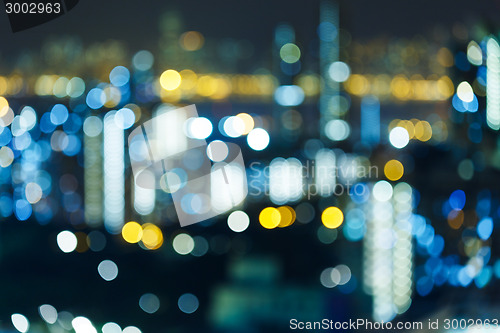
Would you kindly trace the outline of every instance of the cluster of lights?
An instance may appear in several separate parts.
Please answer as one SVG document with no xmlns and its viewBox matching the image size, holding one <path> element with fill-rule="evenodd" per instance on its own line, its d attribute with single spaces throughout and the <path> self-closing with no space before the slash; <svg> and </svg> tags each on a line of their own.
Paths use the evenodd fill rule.
<svg viewBox="0 0 500 333">
<path fill-rule="evenodd" d="M 164 102 L 174 103 L 184 99 L 195 97 L 208 98 L 215 100 L 221 100 L 231 96 L 244 97 L 259 96 L 266 98 L 272 95 L 275 89 L 275 83 L 276 79 L 272 76 L 263 74 L 253 75 L 197 74 L 190 69 L 186 69 L 179 71 L 172 69 L 167 69 L 159 76 L 159 86 L 152 85 L 151 88 L 155 95 L 160 96 Z"/>
<path fill-rule="evenodd" d="M 351 281 L 352 275 L 350 268 L 347 266 L 342 264 L 335 267 L 331 267 L 324 269 L 320 275 L 320 281 L 323 286 L 327 288 L 333 288 L 337 286 L 343 286 L 347 284 Z"/>
<path fill-rule="evenodd" d="M 95 252 L 102 251 L 106 245 L 106 239 L 105 235 L 101 232 L 97 230 L 91 231 L 88 235 L 83 232 L 78 232 L 74 233 L 68 230 L 60 231 L 56 237 L 56 241 L 59 248 L 63 253 L 70 253 L 76 250 L 77 252 L 81 253 L 85 252 L 89 249 Z"/>
<path fill-rule="evenodd" d="M 433 131 L 434 131 L 436 142 L 439 142 L 447 138 L 447 127 L 441 120 L 437 120 L 431 125 L 428 121 L 415 119 L 407 120 L 393 119 L 388 126 L 389 134 L 389 142 L 396 148 L 404 148 L 412 139 L 417 140 L 422 142 L 426 142 L 433 138 Z"/>
<path fill-rule="evenodd" d="M 410 78 L 403 75 L 397 75 L 392 78 L 384 74 L 375 76 L 358 74 L 352 74 L 344 84 L 346 91 L 353 95 L 360 96 L 373 95 L 382 100 L 390 98 L 405 101 L 411 100 L 420 101 L 442 101 L 446 100 L 452 96 L 454 92 L 454 86 L 451 80 L 448 76 L 437 77 L 433 76 L 425 79 L 418 74 Z"/>
<path fill-rule="evenodd" d="M 453 286 L 467 287 L 473 282 L 478 288 L 482 288 L 489 283 L 493 274 L 492 266 L 487 265 L 491 257 L 491 250 L 487 242 L 493 233 L 493 222 L 490 216 L 491 210 L 491 194 L 487 191 L 481 191 L 478 195 L 477 207 L 473 215 L 470 211 L 464 211 L 467 200 L 465 192 L 461 190 L 454 190 L 443 204 L 443 215 L 448 219 L 448 224 L 452 230 L 462 230 L 462 236 L 459 244 L 464 247 L 462 251 L 468 259 L 465 265 L 461 265 L 456 255 L 442 256 L 444 245 L 444 240 L 442 236 L 435 234 L 434 228 L 421 216 L 414 216 L 412 220 L 412 233 L 417 241 L 417 250 L 430 256 L 425 263 L 425 273 L 418 277 L 416 288 L 417 292 L 423 296 L 428 295 L 435 286 L 440 286 L 446 283 Z"/>
<path fill-rule="evenodd" d="M 262 226 L 267 229 L 273 229 L 278 227 L 283 228 L 290 226 L 295 222 L 296 216 L 296 212 L 292 207 L 288 206 L 281 206 L 276 208 L 274 207 L 267 207 L 262 210 L 259 215 L 259 221 Z"/>
<path fill-rule="evenodd" d="M 405 312 L 411 302 L 413 237 L 417 239 L 417 250 L 429 256 L 423 276 L 419 276 L 416 289 L 420 295 L 428 295 L 433 286 L 444 283 L 442 275 L 446 275 L 451 285 L 467 286 L 474 280 L 477 286 L 487 285 L 493 270 L 487 265 L 490 248 L 484 245 L 493 232 L 493 219 L 483 214 L 475 227 L 464 228 L 462 242 L 469 260 L 465 266 L 449 258 L 440 258 L 444 242 L 425 218 L 412 214 L 412 188 L 406 183 L 392 185 L 384 180 L 373 185 L 370 199 L 360 199 L 353 195 L 353 202 L 369 206 L 365 211 L 357 208 L 346 209 L 346 216 L 339 207 L 329 207 L 323 210 L 317 236 L 323 244 L 332 244 L 341 229 L 348 240 L 357 241 L 365 238 L 365 254 L 372 262 L 365 272 L 366 289 L 374 295 L 375 318 L 388 321 L 397 313 Z M 37 126 L 37 115 L 33 108 L 25 106 L 17 117 L 4 97 L 0 97 L 1 143 L 6 142 L 0 150 L 0 166 L 14 170 L 19 153 L 34 154 L 44 145 L 73 157 L 81 151 L 81 143 L 75 134 L 83 125 L 85 157 L 85 218 L 90 226 L 104 215 L 108 231 L 114 233 L 121 231 L 124 240 L 150 250 L 159 249 L 163 243 L 163 233 L 155 224 L 130 222 L 122 226 L 124 217 L 123 186 L 123 132 L 139 120 L 141 110 L 129 105 L 109 113 L 102 119 L 92 115 L 83 122 L 78 112 L 70 113 L 65 104 L 55 104 L 40 120 L 40 132 L 50 135 L 50 139 L 36 144 L 28 133 Z M 222 75 L 199 75 L 190 70 L 177 71 L 168 68 L 150 88 L 165 101 L 174 102 L 193 96 L 206 97 L 216 100 L 232 95 L 249 96 L 254 95 L 273 96 L 278 105 L 290 107 L 301 105 L 307 96 L 314 96 L 321 91 L 319 79 L 313 75 L 299 76 L 294 84 L 276 86 L 276 79 L 269 75 L 238 76 Z M 420 77 L 351 75 L 350 66 L 335 60 L 328 65 L 328 79 L 337 83 L 343 82 L 348 93 L 360 96 L 394 97 L 399 100 L 446 100 L 454 94 L 454 86 L 447 76 Z M 270 164 L 270 200 L 277 205 L 299 201 L 302 196 L 302 163 L 296 159 L 276 158 Z M 130 94 L 129 84 L 133 77 L 127 68 L 118 65 L 109 73 L 110 84 L 101 84 L 89 91 L 84 99 L 90 109 L 112 108 L 124 104 Z M 222 135 L 232 138 L 245 137 L 252 150 L 261 151 L 269 145 L 269 133 L 258 125 L 260 119 L 246 113 L 221 118 L 217 128 Z M 13 202 L 14 213 L 20 221 L 29 218 L 33 212 L 32 205 L 42 203 L 33 210 L 41 220 L 50 205 L 44 201 L 50 191 L 50 178 L 42 174 L 33 179 L 22 179 L 22 196 Z M 427 121 L 394 119 L 389 126 L 389 141 L 395 148 L 403 148 L 413 139 L 427 143 L 438 131 L 446 137 L 446 125 L 440 120 L 431 124 Z M 266 229 L 282 228 L 292 225 L 296 219 L 306 224 L 314 218 L 315 208 L 308 203 L 300 203 L 295 209 L 289 206 L 267 207 L 259 214 L 259 222 Z M 83 79 L 49 75 L 42 75 L 35 82 L 35 93 L 41 96 L 52 95 L 61 98 L 79 99 L 86 89 Z M 494 39 L 488 41 L 488 126 L 497 130 L 495 80 L 498 70 L 499 46 Z M 57 243 L 62 252 L 68 253 L 83 248 L 99 248 L 98 236 L 64 231 L 57 235 Z M 208 242 L 202 237 L 179 233 L 172 239 L 172 248 L 180 255 L 202 255 L 208 251 Z M 451 194 L 444 211 L 450 228 L 457 230 L 464 226 L 465 192 L 456 191 Z M 460 112 L 475 112 L 479 108 L 474 86 L 462 81 L 457 87 L 452 106 Z M 320 277 L 321 284 L 328 288 L 346 285 L 351 281 L 351 269 L 344 265 L 324 269 Z M 183 131 L 191 139 L 206 139 L 213 133 L 213 124 L 208 118 L 200 117 L 186 121 Z M 156 198 L 154 192 L 134 187 L 134 207 L 137 213 L 147 216 L 154 210 Z M 351 128 L 343 119 L 330 119 L 324 126 L 325 135 L 332 141 L 341 141 L 349 137 Z M 227 217 L 227 226 L 235 233 L 243 232 L 250 226 L 250 219 L 244 211 L 236 210 Z M 295 43 L 285 43 L 279 50 L 281 60 L 288 65 L 300 64 L 301 50 Z M 179 41 L 185 51 L 195 51 L 203 47 L 204 39 L 200 32 L 190 31 L 182 35 Z M 405 170 L 401 162 L 394 159 L 384 164 L 384 176 L 394 183 L 402 178 Z M 149 51 L 140 51 L 133 57 L 133 67 L 140 72 L 148 72 L 155 60 Z M 98 267 L 98 273 L 106 281 L 113 281 L 118 276 L 118 267 L 112 260 L 103 260 Z M 184 294 L 178 300 L 178 308 L 185 313 L 194 313 L 200 304 L 194 294 Z M 144 294 L 139 300 L 140 308 L 149 314 L 159 309 L 159 298 L 153 294 Z M 314 149 L 318 169 L 320 164 L 335 165 L 337 158 L 332 150 Z M 466 57 L 472 65 L 482 66 L 482 51 L 478 44 L 470 42 Z M 341 116 L 350 108 L 350 99 L 338 93 L 330 102 L 335 105 L 336 116 Z M 75 190 L 62 191 L 65 196 L 65 210 L 70 213 L 80 209 Z M 96 331 L 88 319 L 78 316 L 72 325 L 77 333 Z M 30 323 L 23 315 L 14 314 L 11 320 L 18 331 L 27 332 Z M 337 180 L 329 174 L 323 178 L 316 176 L 316 187 L 334 189 Z M 116 323 L 106 323 L 102 329 L 103 333 L 122 332 Z M 103 167 L 105 203 L 102 208 L 102 190 L 97 180 Z M 52 309 L 44 306 L 42 318 L 55 322 Z M 100 144 L 104 138 L 105 159 L 101 161 Z M 137 328 L 129 327 L 122 331 L 129 333 L 140 332 Z M 444 49 L 439 58 L 446 63 L 447 54 Z M 331 190 L 318 193 L 326 197 L 332 195 Z M 500 262 L 494 269 L 500 273 Z M 0 92 L 3 82 L 0 76 Z M 323 34 L 322 40 L 330 38 Z"/>
<path fill-rule="evenodd" d="M 407 183 L 399 183 L 393 187 L 387 181 L 379 181 L 373 185 L 370 198 L 354 198 L 355 203 L 364 205 L 368 222 L 364 244 L 364 290 L 373 296 L 374 308 L 374 317 L 378 320 L 390 320 L 397 313 L 402 313 L 406 311 L 411 303 L 412 277 L 412 259 L 413 255 L 412 242 L 412 189 Z M 359 212 L 357 216 L 365 216 Z"/>
<path fill-rule="evenodd" d="M 134 221 L 131 221 L 122 226 L 121 233 L 123 238 L 126 242 L 131 243 L 139 243 L 146 249 L 151 250 L 155 250 L 160 248 L 163 244 L 164 239 L 163 234 L 160 228 L 155 225 L 150 223 L 146 223 L 142 225 Z"/>
<path fill-rule="evenodd" d="M 99 327 L 86 317 L 80 316 L 75 316 L 69 312 L 65 311 L 58 312 L 55 307 L 49 304 L 44 304 L 38 307 L 38 313 L 45 324 L 52 329 L 57 329 L 66 331 L 73 330 L 77 333 L 97 333 L 98 331 L 96 327 Z M 128 326 L 122 329 L 116 322 L 106 322 L 101 328 L 102 333 L 141 333 L 142 331 L 135 326 Z M 26 333 L 30 331 L 30 322 L 27 317 L 19 313 L 15 313 L 11 315 L 11 321 L 14 328 L 21 333 Z M 33 325 L 33 327 L 39 327 L 39 325 Z M 138 304 L 142 304 L 140 300 Z"/>
</svg>

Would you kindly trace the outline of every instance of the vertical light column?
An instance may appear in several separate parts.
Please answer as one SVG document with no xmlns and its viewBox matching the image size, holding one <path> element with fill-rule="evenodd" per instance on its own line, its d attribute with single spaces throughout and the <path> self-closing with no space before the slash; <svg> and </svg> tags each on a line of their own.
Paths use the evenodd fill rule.
<svg viewBox="0 0 500 333">
<path fill-rule="evenodd" d="M 166 156 L 174 155 L 185 151 L 188 147 L 188 139 L 184 131 L 184 125 L 187 119 L 187 116 L 185 112 L 168 112 L 176 109 L 176 107 L 167 104 L 163 104 L 154 112 L 153 121 L 154 133 L 148 133 L 148 140 L 149 140 L 153 156 L 157 160 L 161 160 Z"/>
<path fill-rule="evenodd" d="M 388 321 L 393 319 L 396 314 L 404 313 L 411 306 L 413 255 L 411 225 L 410 221 L 413 209 L 412 198 L 412 187 L 406 183 L 399 183 L 394 188 L 386 181 L 379 181 L 373 187 L 372 194 L 366 208 L 368 213 L 366 235 L 364 241 L 364 261 L 363 265 L 364 273 L 364 291 L 373 296 L 373 318 L 377 321 Z"/>
<path fill-rule="evenodd" d="M 379 181 L 373 187 L 368 207 L 367 231 L 364 246 L 364 287 L 367 292 L 373 296 L 373 318 L 377 321 L 389 321 L 394 317 L 395 313 L 392 285 L 393 279 L 393 249 L 395 237 L 393 231 L 393 208 L 391 200 L 393 191 L 392 185 L 385 181 Z"/>
<path fill-rule="evenodd" d="M 488 39 L 487 46 L 487 58 L 486 62 L 487 66 L 486 101 L 486 107 L 487 123 L 489 127 L 495 130 L 500 130 L 500 47 L 497 41 L 492 37 Z"/>
<path fill-rule="evenodd" d="M 133 205 L 136 212 L 141 215 L 148 215 L 152 213 L 155 207 L 156 194 L 156 190 L 153 188 L 146 188 L 139 186 L 134 179 L 132 183 L 133 193 Z M 146 169 L 141 176 L 150 178 L 149 183 L 154 183 L 155 181 L 154 177 L 155 177 L 154 173 Z"/>
<path fill-rule="evenodd" d="M 269 174 L 269 192 L 271 201 L 277 205 L 281 205 L 290 202 L 295 202 L 301 199 L 303 195 L 303 167 L 301 162 L 294 158 L 285 159 L 281 158 L 276 158 L 270 163 Z"/>
<path fill-rule="evenodd" d="M 379 143 L 380 139 L 380 104 L 378 98 L 375 96 L 367 96 L 362 98 L 361 105 L 361 141 L 368 145 L 375 145 Z"/>
<path fill-rule="evenodd" d="M 329 68 L 332 63 L 339 60 L 339 40 L 338 36 L 339 22 L 339 10 L 337 1 L 323 0 L 320 6 L 320 23 L 319 27 L 320 37 L 320 73 L 325 83 L 321 93 L 319 101 L 320 115 L 320 123 L 321 133 L 323 134 L 326 123 L 331 120 L 338 118 L 336 114 L 339 109 L 339 99 L 333 98 L 339 94 L 339 83 L 333 80 L 329 74 Z"/>
<path fill-rule="evenodd" d="M 335 190 L 337 170 L 335 153 L 331 150 L 327 149 L 321 149 L 316 153 L 315 160 L 315 166 L 314 177 L 315 181 L 316 191 L 319 195 L 323 197 L 327 197 L 333 194 Z"/>
<path fill-rule="evenodd" d="M 395 223 L 394 228 L 396 239 L 393 252 L 393 264 L 394 268 L 393 275 L 393 290 L 394 304 L 398 314 L 406 312 L 411 304 L 413 263 L 412 228 L 410 220 L 412 215 L 412 187 L 405 182 L 397 184 L 394 188 L 393 204 L 395 213 Z"/>
<path fill-rule="evenodd" d="M 394 315 L 392 288 L 392 263 L 392 251 L 391 246 L 392 236 L 392 219 L 393 217 L 392 206 L 390 202 L 384 202 L 376 201 L 373 206 L 373 210 L 375 229 L 374 227 L 373 268 L 372 282 L 373 298 L 373 315 L 375 320 L 380 321 L 387 321 L 392 319 Z"/>
<path fill-rule="evenodd" d="M 113 111 L 107 113 L 104 119 L 104 147 L 103 151 L 104 167 L 104 223 L 107 230 L 111 233 L 119 233 L 124 223 L 125 211 L 124 166 L 124 131 L 117 126 L 115 122 L 115 112 Z"/>
<path fill-rule="evenodd" d="M 102 224 L 103 218 L 103 206 L 102 171 L 103 167 L 102 162 L 102 129 L 103 125 L 101 119 L 95 116 L 90 116 L 85 121 L 83 126 L 84 134 L 84 196 L 85 208 L 84 212 L 85 218 L 85 222 L 92 227 L 96 227 Z"/>
</svg>

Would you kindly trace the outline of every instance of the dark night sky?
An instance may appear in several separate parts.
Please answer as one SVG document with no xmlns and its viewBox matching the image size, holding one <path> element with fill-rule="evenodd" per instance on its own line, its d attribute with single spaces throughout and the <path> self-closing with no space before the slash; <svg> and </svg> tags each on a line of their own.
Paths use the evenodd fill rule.
<svg viewBox="0 0 500 333">
<path fill-rule="evenodd" d="M 227 37 L 250 40 L 258 47 L 270 45 L 273 29 L 277 23 L 285 21 L 293 24 L 300 35 L 307 37 L 314 33 L 318 18 L 319 0 L 277 1 L 261 0 L 245 1 L 203 0 L 169 0 L 165 1 L 141 0 L 108 0 L 104 1 L 82 0 L 75 8 L 64 16 L 38 27 L 14 34 L 10 30 L 6 14 L 0 14 L 0 49 L 4 54 L 27 47 L 37 49 L 44 38 L 51 35 L 79 35 L 84 42 L 102 41 L 111 38 L 125 41 L 132 50 L 151 47 L 158 39 L 158 17 L 165 9 L 172 8 L 178 9 L 183 15 L 186 29 L 200 30 L 208 38 L 220 38 Z M 410 37 L 417 34 L 425 35 L 428 30 L 436 25 L 449 26 L 456 22 L 466 23 L 472 19 L 481 18 L 488 22 L 500 22 L 500 0 L 481 1 L 431 0 L 410 1 L 406 0 L 391 1 L 357 0 L 341 1 L 341 27 L 349 31 L 355 40 L 366 39 L 382 35 L 393 37 Z"/>
</svg>

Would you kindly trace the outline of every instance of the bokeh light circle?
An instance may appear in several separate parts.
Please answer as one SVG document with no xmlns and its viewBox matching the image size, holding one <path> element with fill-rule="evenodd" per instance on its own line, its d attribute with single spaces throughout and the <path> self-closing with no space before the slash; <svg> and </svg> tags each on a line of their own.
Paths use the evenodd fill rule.
<svg viewBox="0 0 500 333">
<path fill-rule="evenodd" d="M 245 231 L 248 227 L 250 223 L 250 221 L 249 217 L 245 212 L 241 211 L 238 210 L 233 212 L 228 216 L 227 223 L 230 229 L 235 232 L 241 232 Z"/>
<path fill-rule="evenodd" d="M 251 148 L 256 151 L 260 151 L 263 150 L 269 145 L 270 139 L 269 135 L 267 131 L 261 128 L 256 128 L 251 131 L 250 132 L 247 137 L 247 142 L 250 147 Z"/>
<path fill-rule="evenodd" d="M 403 148 L 408 144 L 410 139 L 408 131 L 405 128 L 397 126 L 390 131 L 389 138 L 391 145 L 399 149 Z"/>
<path fill-rule="evenodd" d="M 181 311 L 187 314 L 191 314 L 195 312 L 198 308 L 199 307 L 199 303 L 198 298 L 194 295 L 190 293 L 186 293 L 186 294 L 181 295 L 178 300 L 178 306 Z"/>
<path fill-rule="evenodd" d="M 394 181 L 398 180 L 402 177 L 404 173 L 404 169 L 403 165 L 400 161 L 396 160 L 390 160 L 385 164 L 384 169 L 384 173 L 388 180 Z"/>
<path fill-rule="evenodd" d="M 333 206 L 325 209 L 322 214 L 321 219 L 324 226 L 330 229 L 335 229 L 339 227 L 343 222 L 344 218 L 344 216 L 342 212 L 338 207 L 333 207 Z"/>
<path fill-rule="evenodd" d="M 57 243 L 61 251 L 65 253 L 69 253 L 75 250 L 77 246 L 77 238 L 73 232 L 66 230 L 61 232 L 57 235 Z"/>
</svg>

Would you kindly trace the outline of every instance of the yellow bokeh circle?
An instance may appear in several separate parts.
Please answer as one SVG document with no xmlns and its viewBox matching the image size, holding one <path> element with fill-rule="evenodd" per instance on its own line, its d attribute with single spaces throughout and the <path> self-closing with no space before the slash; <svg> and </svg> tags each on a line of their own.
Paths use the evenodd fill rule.
<svg viewBox="0 0 500 333">
<path fill-rule="evenodd" d="M 9 104 L 7 100 L 3 97 L 0 96 L 0 117 L 2 117 L 7 114 L 7 113 L 9 109 Z"/>
<path fill-rule="evenodd" d="M 161 229 L 155 225 L 150 223 L 145 223 L 142 228 L 143 228 L 143 234 L 141 240 L 144 245 L 147 249 L 153 250 L 157 249 L 161 247 L 163 243 L 163 235 Z"/>
<path fill-rule="evenodd" d="M 344 216 L 342 212 L 339 208 L 335 207 L 327 207 L 323 212 L 321 218 L 322 222 L 324 226 L 330 229 L 334 229 L 339 227 L 343 222 L 344 218 Z"/>
<path fill-rule="evenodd" d="M 400 161 L 396 160 L 390 160 L 385 164 L 384 169 L 384 173 L 387 179 L 394 181 L 398 180 L 402 177 L 404 173 L 404 169 L 403 165 Z"/>
<path fill-rule="evenodd" d="M 126 242 L 131 243 L 136 243 L 140 241 L 143 235 L 143 231 L 142 227 L 139 223 L 132 221 L 125 224 L 122 229 L 122 236 Z"/>
<path fill-rule="evenodd" d="M 168 91 L 171 91 L 177 89 L 180 85 L 182 80 L 181 76 L 177 71 L 170 69 L 163 72 L 160 77 L 160 84 L 162 88 Z"/>
<path fill-rule="evenodd" d="M 277 209 L 273 207 L 267 207 L 260 212 L 259 219 L 260 223 L 264 228 L 268 229 L 272 229 L 277 227 L 280 223 L 281 219 L 281 215 L 278 209 Z"/>
<path fill-rule="evenodd" d="M 280 220 L 279 227 L 282 228 L 287 227 L 293 224 L 295 220 L 296 216 L 296 214 L 293 208 L 289 206 L 282 206 L 277 208 L 280 214 Z"/>
</svg>

